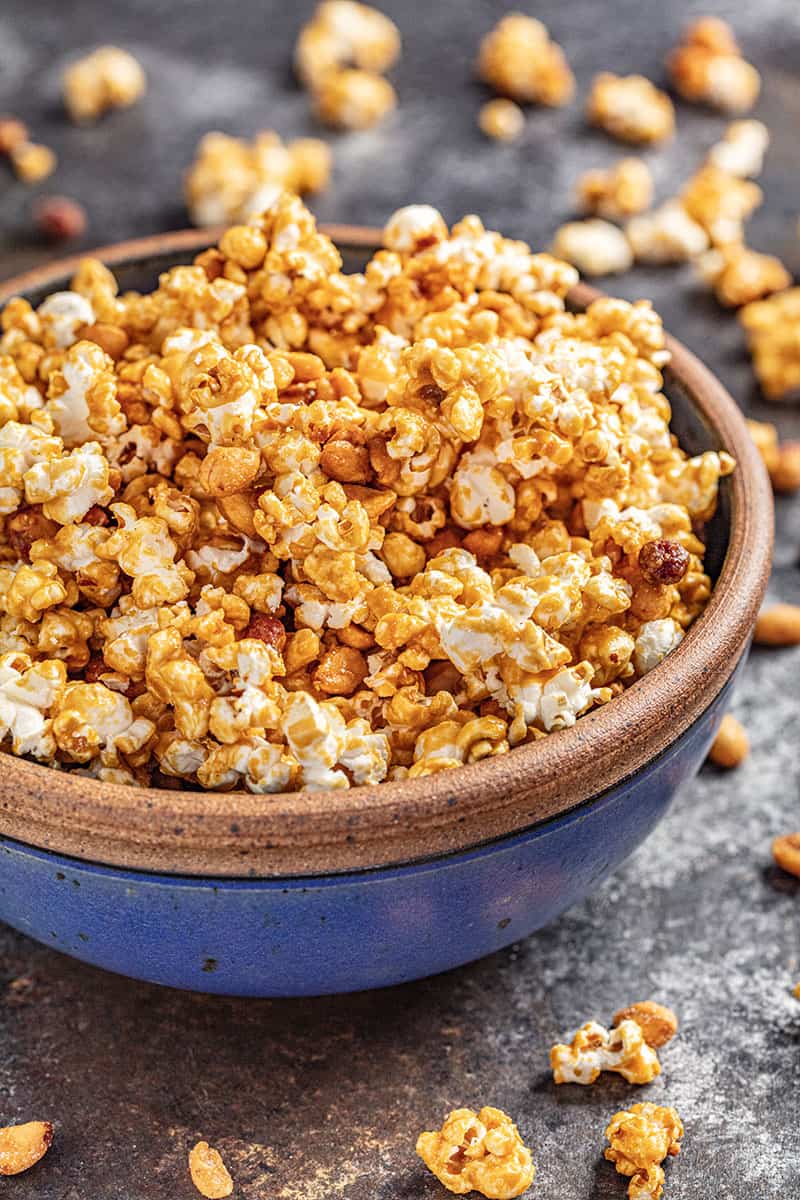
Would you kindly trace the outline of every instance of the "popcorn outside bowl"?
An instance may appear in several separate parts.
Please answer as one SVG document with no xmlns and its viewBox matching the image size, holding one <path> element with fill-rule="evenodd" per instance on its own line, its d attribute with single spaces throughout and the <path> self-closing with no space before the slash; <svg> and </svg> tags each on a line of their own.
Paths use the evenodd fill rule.
<svg viewBox="0 0 800 1200">
<path fill-rule="evenodd" d="M 2 754 L 0 786 L 0 917 L 19 930 L 76 958 L 134 977 L 182 988 L 235 995 L 282 996 L 334 993 L 400 983 L 458 966 L 528 935 L 586 896 L 638 846 L 663 815 L 678 787 L 698 770 L 714 735 L 746 653 L 769 573 L 772 535 L 771 491 L 737 405 L 697 359 L 671 339 L 672 362 L 664 384 L 673 406 L 673 429 L 689 452 L 723 447 L 737 459 L 737 470 L 721 484 L 719 509 L 708 531 L 707 569 L 717 581 L 710 603 L 677 649 L 659 666 L 611 703 L 582 717 L 575 726 L 505 755 L 429 777 L 337 792 L 264 795 L 135 789 L 93 781 Z M 127 288 L 152 284 L 158 272 L 191 258 L 212 241 L 208 232 L 192 231 L 121 244 L 98 252 Z M 77 259 L 30 272 L 0 287 L 0 302 L 21 293 L 36 303 L 67 284 Z M 378 239 L 371 230 L 329 227 L 352 269 Z M 580 286 L 570 299 L 579 308 L 596 294 Z"/>
</svg>

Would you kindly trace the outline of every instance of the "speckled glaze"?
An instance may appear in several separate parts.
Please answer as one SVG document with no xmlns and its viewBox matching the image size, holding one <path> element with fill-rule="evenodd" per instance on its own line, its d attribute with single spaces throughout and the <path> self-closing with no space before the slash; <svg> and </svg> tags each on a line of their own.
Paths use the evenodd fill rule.
<svg viewBox="0 0 800 1200">
<path fill-rule="evenodd" d="M 718 580 L 710 604 L 669 659 L 613 703 L 582 718 L 577 725 L 505 756 L 434 777 L 342 792 L 261 796 L 116 788 L 0 754 L 0 919 L 70 954 L 115 971 L 172 986 L 237 995 L 308 995 L 384 986 L 448 969 L 491 952 L 541 927 L 588 893 L 640 843 L 664 813 L 677 787 L 698 769 L 721 716 L 736 672 L 743 661 L 769 572 L 772 531 L 771 495 L 763 468 L 734 402 L 695 357 L 670 338 L 673 361 L 666 378 L 676 434 L 690 452 L 721 446 L 737 458 L 737 471 L 722 483 L 719 510 L 707 532 L 709 572 Z M 126 286 L 152 285 L 158 271 L 190 258 L 210 240 L 209 233 L 190 231 L 98 251 Z M 65 285 L 76 264 L 66 261 L 12 280 L 0 290 L 0 304 L 13 293 L 36 300 Z M 375 231 L 332 227 L 350 268 L 375 240 Z M 581 286 L 571 299 L 580 308 L 595 294 Z"/>
</svg>

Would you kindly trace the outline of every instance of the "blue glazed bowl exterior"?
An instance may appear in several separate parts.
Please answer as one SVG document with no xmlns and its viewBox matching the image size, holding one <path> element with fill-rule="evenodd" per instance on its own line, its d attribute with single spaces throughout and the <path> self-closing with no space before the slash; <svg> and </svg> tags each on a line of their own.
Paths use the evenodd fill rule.
<svg viewBox="0 0 800 1200">
<path fill-rule="evenodd" d="M 584 897 L 627 858 L 661 819 L 679 786 L 698 771 L 724 712 L 735 675 L 699 719 L 667 751 L 619 786 L 557 818 L 545 821 L 523 832 L 462 852 L 408 865 L 323 877 L 262 879 L 203 879 L 129 871 L 66 858 L 7 839 L 0 841 L 0 918 L 19 930 L 74 957 L 118 973 L 179 988 L 241 996 L 281 997 L 345 992 L 397 984 L 453 968 L 497 950 L 547 924 Z"/>
</svg>

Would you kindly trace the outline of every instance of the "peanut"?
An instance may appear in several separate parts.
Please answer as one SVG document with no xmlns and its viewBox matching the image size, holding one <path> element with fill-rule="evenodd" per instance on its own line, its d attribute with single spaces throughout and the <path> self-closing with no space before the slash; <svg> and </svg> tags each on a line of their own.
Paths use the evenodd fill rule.
<svg viewBox="0 0 800 1200">
<path fill-rule="evenodd" d="M 40 199 L 34 207 L 33 214 L 36 226 L 46 238 L 55 241 L 65 240 L 81 236 L 86 231 L 87 217 L 85 209 L 74 200 L 63 196 L 51 196 Z"/>
<path fill-rule="evenodd" d="M 28 1169 L 41 1159 L 50 1147 L 53 1137 L 53 1125 L 49 1122 L 33 1121 L 26 1123 L 0 1128 L 0 1176 L 9 1176 L 18 1174 Z"/>
<path fill-rule="evenodd" d="M 19 145 L 28 140 L 28 131 L 24 123 L 12 117 L 0 117 L 0 155 L 8 155 Z"/>
<path fill-rule="evenodd" d="M 222 446 L 210 449 L 199 468 L 199 483 L 208 495 L 217 497 L 234 495 L 248 488 L 255 479 L 261 469 L 261 456 L 259 450 L 242 447 Z"/>
<path fill-rule="evenodd" d="M 774 860 L 781 869 L 800 878 L 800 832 L 778 836 L 772 843 L 772 852 Z"/>
<path fill-rule="evenodd" d="M 222 1200 L 232 1194 L 233 1182 L 218 1151 L 210 1146 L 204 1141 L 200 1141 L 191 1150 L 189 1156 L 189 1168 L 193 1184 L 206 1200 Z"/>
<path fill-rule="evenodd" d="M 755 642 L 760 645 L 777 646 L 791 646 L 800 644 L 800 605 L 780 603 L 763 609 L 758 616 L 755 629 Z"/>
<path fill-rule="evenodd" d="M 127 333 L 117 326 L 101 322 L 82 327 L 80 331 L 80 337 L 94 342 L 102 348 L 110 357 L 116 361 L 122 357 L 129 344 L 129 339 Z M 148 419 L 145 412 L 145 424 Z"/>
<path fill-rule="evenodd" d="M 709 752 L 709 757 L 712 762 L 721 767 L 730 769 L 740 765 L 749 754 L 749 742 L 746 732 L 738 720 L 730 714 L 726 714 L 722 719 L 719 729 Z"/>
<path fill-rule="evenodd" d="M 655 1049 L 660 1048 L 675 1036 L 678 1028 L 677 1018 L 672 1009 L 651 1000 L 637 1002 L 620 1010 L 614 1015 L 612 1023 L 616 1028 L 623 1020 L 630 1019 L 638 1024 L 648 1045 Z"/>
<path fill-rule="evenodd" d="M 371 477 L 370 457 L 366 446 L 357 446 L 343 439 L 332 439 L 323 446 L 320 458 L 320 467 L 331 479 L 345 483 L 367 483 Z"/>
<path fill-rule="evenodd" d="M 226 521 L 234 528 L 251 537 L 258 537 L 254 522 L 253 515 L 256 505 L 256 495 L 250 491 L 243 491 L 231 496 L 218 496 L 216 500 L 218 509 Z"/>
<path fill-rule="evenodd" d="M 313 680 L 316 687 L 327 694 L 349 696 L 360 686 L 368 672 L 367 665 L 362 654 L 356 649 L 345 646 L 336 646 L 325 654 L 314 674 Z"/>
</svg>

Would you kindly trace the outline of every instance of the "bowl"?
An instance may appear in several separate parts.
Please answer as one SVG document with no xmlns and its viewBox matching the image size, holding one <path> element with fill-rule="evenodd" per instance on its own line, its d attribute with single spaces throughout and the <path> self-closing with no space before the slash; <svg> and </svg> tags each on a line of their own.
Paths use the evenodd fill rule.
<svg viewBox="0 0 800 1200">
<path fill-rule="evenodd" d="M 425 778 L 332 792 L 261 795 L 126 788 L 93 781 L 2 754 L 0 765 L 0 917 L 19 930 L 76 958 L 130 976 L 181 988 L 235 995 L 296 996 L 375 988 L 434 974 L 488 954 L 540 928 L 587 895 L 641 843 L 666 811 L 678 787 L 699 770 L 744 662 L 770 569 L 773 503 L 766 474 L 736 404 L 704 366 L 674 339 L 668 339 L 672 357 L 664 385 L 673 407 L 673 429 L 688 452 L 724 448 L 737 459 L 737 470 L 721 483 L 719 508 L 708 530 L 708 569 L 717 582 L 707 608 L 668 659 L 611 703 L 584 716 L 574 726 L 500 757 Z M 118 274 L 123 288 L 151 286 L 159 272 L 190 259 L 214 240 L 209 231 L 186 231 L 111 246 L 95 253 Z M 35 303 L 67 285 L 77 258 L 28 272 L 0 286 L 0 302 L 22 294 Z M 356 269 L 379 239 L 373 230 L 327 226 L 350 269 Z M 582 307 L 598 293 L 579 285 L 569 299 L 573 307 Z"/>
</svg>

